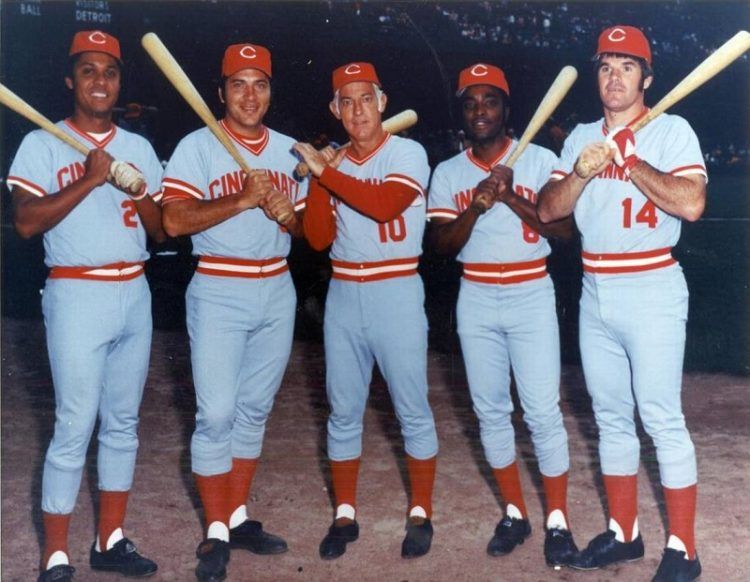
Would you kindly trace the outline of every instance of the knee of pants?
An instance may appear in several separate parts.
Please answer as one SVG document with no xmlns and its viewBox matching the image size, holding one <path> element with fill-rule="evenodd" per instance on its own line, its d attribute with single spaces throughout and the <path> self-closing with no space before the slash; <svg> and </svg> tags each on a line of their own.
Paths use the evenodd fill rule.
<svg viewBox="0 0 750 582">
<path fill-rule="evenodd" d="M 236 414 L 235 423 L 249 426 L 255 428 L 263 428 L 266 424 L 269 415 L 273 405 L 274 397 L 263 399 L 243 399 L 238 402 Z"/>
<path fill-rule="evenodd" d="M 85 422 L 66 421 L 56 423 L 54 435 L 47 452 L 47 460 L 57 468 L 70 471 L 78 470 L 84 466 L 86 454 L 94 426 Z"/>
<path fill-rule="evenodd" d="M 196 427 L 195 434 L 200 438 L 214 442 L 218 442 L 227 440 L 231 437 L 231 432 L 235 417 L 234 410 L 232 412 L 210 411 L 199 412 L 196 416 Z"/>
</svg>

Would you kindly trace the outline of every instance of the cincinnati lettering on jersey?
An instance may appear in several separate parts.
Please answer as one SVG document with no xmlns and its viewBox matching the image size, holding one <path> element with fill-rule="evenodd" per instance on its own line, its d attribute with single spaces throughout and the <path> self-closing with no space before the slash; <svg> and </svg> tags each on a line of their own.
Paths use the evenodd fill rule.
<svg viewBox="0 0 750 582">
<path fill-rule="evenodd" d="M 245 177 L 245 172 L 241 170 L 227 173 L 209 183 L 208 192 L 211 200 L 233 194 L 240 191 L 242 187 L 242 183 Z M 300 184 L 292 177 L 283 173 L 270 170 L 265 170 L 276 190 L 288 196 L 290 200 L 295 201 L 299 192 Z"/>
<path fill-rule="evenodd" d="M 624 168 L 617 166 L 615 162 L 610 162 L 610 164 L 601 172 L 594 177 L 596 178 L 607 179 L 611 179 L 628 182 L 630 181 L 630 177 L 626 176 Z"/>
<path fill-rule="evenodd" d="M 58 186 L 60 190 L 81 178 L 85 173 L 85 167 L 83 163 L 79 162 L 76 162 L 65 166 L 57 171 L 57 176 Z"/>
<path fill-rule="evenodd" d="M 473 199 L 476 188 L 473 188 L 461 191 L 453 195 L 454 202 L 459 211 L 462 212 L 466 210 L 470 205 Z M 537 193 L 530 188 L 517 184 L 514 187 L 515 193 L 535 204 L 537 200 Z"/>
</svg>

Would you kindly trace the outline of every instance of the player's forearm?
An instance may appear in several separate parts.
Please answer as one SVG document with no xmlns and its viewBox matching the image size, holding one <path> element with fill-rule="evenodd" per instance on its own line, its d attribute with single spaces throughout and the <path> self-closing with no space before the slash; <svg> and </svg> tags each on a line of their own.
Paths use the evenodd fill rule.
<svg viewBox="0 0 750 582">
<path fill-rule="evenodd" d="M 302 224 L 304 235 L 310 245 L 314 250 L 321 251 L 331 245 L 336 236 L 336 225 L 332 207 L 330 194 L 319 184 L 317 179 L 313 179 L 310 184 L 310 188 L 306 203 Z"/>
<path fill-rule="evenodd" d="M 15 229 L 21 237 L 26 239 L 38 234 L 42 234 L 53 228 L 63 220 L 97 185 L 84 176 L 56 193 L 42 197 L 38 197 L 16 186 L 13 190 L 13 201 L 14 223 Z"/>
<path fill-rule="evenodd" d="M 305 210 L 297 212 L 295 212 L 288 222 L 282 226 L 288 231 L 291 236 L 296 238 L 300 238 L 304 237 L 303 223 Z"/>
<path fill-rule="evenodd" d="M 438 253 L 450 256 L 456 256 L 468 241 L 475 225 L 478 219 L 481 214 L 471 205 L 459 217 L 454 220 L 450 220 L 443 218 L 431 219 L 428 230 L 428 237 L 431 244 Z"/>
<path fill-rule="evenodd" d="M 382 223 L 395 219 L 405 211 L 412 203 L 418 194 L 415 189 L 398 182 L 386 182 L 379 184 L 371 184 L 347 175 L 329 166 L 323 172 L 320 177 L 320 183 L 348 205 L 370 218 Z"/>
<path fill-rule="evenodd" d="M 641 159 L 630 171 L 630 181 L 660 209 L 672 215 L 691 222 L 698 220 L 705 209 L 706 191 L 705 179 L 699 175 L 688 177 L 675 176 L 660 172 Z"/>
<path fill-rule="evenodd" d="M 551 180 L 541 189 L 538 195 L 537 212 L 539 220 L 545 224 L 557 221 L 571 215 L 580 196 L 589 179 L 580 178 L 574 171 L 561 180 Z"/>
<path fill-rule="evenodd" d="M 148 195 L 141 200 L 135 202 L 137 211 L 147 235 L 155 242 L 160 243 L 165 241 L 167 237 L 163 227 L 161 207 L 153 201 L 152 197 Z"/>
<path fill-rule="evenodd" d="M 164 204 L 162 210 L 162 216 L 163 228 L 168 235 L 173 237 L 196 234 L 219 224 L 241 212 L 245 208 L 238 196 L 231 195 L 208 201 L 193 199 L 178 200 Z"/>
<path fill-rule="evenodd" d="M 514 193 L 510 193 L 503 202 L 527 225 L 542 236 L 546 238 L 552 237 L 564 240 L 568 240 L 573 236 L 572 219 L 568 217 L 551 223 L 543 223 L 539 218 L 536 205 L 525 198 Z"/>
</svg>

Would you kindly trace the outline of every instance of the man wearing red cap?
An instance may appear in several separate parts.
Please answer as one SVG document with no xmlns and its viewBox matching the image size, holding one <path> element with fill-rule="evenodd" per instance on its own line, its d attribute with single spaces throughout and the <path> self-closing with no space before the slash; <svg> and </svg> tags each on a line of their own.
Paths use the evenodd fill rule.
<svg viewBox="0 0 750 582">
<path fill-rule="evenodd" d="M 100 494 L 97 536 L 90 552 L 90 568 L 133 576 L 153 575 L 157 564 L 139 555 L 131 541 L 123 535 L 123 523 L 136 460 L 138 412 L 148 369 L 152 331 L 150 293 L 142 265 L 147 258 L 146 237 L 162 242 L 166 237 L 161 225 L 160 194 L 161 166 L 149 142 L 112 124 L 112 113 L 121 89 L 121 54 L 117 39 L 101 31 L 79 31 L 74 37 L 70 51 L 70 69 L 65 81 L 74 96 L 74 114 L 57 126 L 92 150 L 84 159 L 79 152 L 41 130 L 31 132 L 22 142 L 6 180 L 12 191 L 16 229 L 23 238 L 44 234 L 45 264 L 51 268 L 42 299 L 50 365 L 56 394 L 55 431 L 45 459 L 42 486 L 44 545 L 40 581 L 65 581 L 73 579 L 74 568 L 69 564 L 68 529 L 80 485 L 86 452 L 98 416 L 100 422 L 97 467 Z M 131 189 L 136 181 L 144 186 Z"/>
<path fill-rule="evenodd" d="M 387 383 L 404 440 L 411 493 L 407 525 L 401 553 L 404 558 L 420 557 L 429 551 L 433 532 L 431 519 L 432 494 L 438 445 L 433 417 L 427 397 L 427 324 L 424 308 L 424 289 L 417 270 L 425 221 L 425 192 L 430 174 L 425 151 L 417 142 L 390 135 L 382 129 L 381 119 L 387 100 L 372 64 L 354 61 L 333 71 L 333 98 L 329 110 L 342 122 L 352 144 L 336 154 L 329 148 L 320 153 L 308 144 L 296 144 L 314 176 L 304 220 L 304 232 L 312 247 L 320 251 L 331 245 L 333 275 L 327 297 L 324 326 L 328 397 L 332 409 L 328 422 L 328 448 L 336 506 L 335 520 L 319 547 L 322 559 L 336 559 L 346 551 L 346 544 L 356 540 L 360 529 L 356 520 L 356 491 L 362 444 L 363 417 L 375 361 Z"/>
<path fill-rule="evenodd" d="M 694 531 L 697 474 L 694 448 L 682 414 L 680 398 L 688 300 L 684 275 L 670 252 L 679 239 L 681 219 L 696 221 L 705 209 L 706 172 L 698 140 L 684 118 L 662 114 L 635 135 L 628 126 L 647 112 L 643 95 L 653 80 L 650 45 L 641 31 L 629 26 L 614 26 L 601 33 L 595 58 L 595 70 L 605 117 L 595 123 L 579 125 L 566 141 L 558 167 L 540 194 L 539 215 L 543 221 L 557 220 L 573 213 L 582 235 L 584 277 L 580 319 L 580 342 L 582 362 L 600 436 L 599 452 L 609 510 L 609 530 L 593 539 L 572 565 L 578 569 L 595 569 L 617 562 L 641 559 L 645 551 L 637 520 L 637 478 L 640 444 L 633 415 L 636 405 L 646 432 L 654 440 L 669 521 L 669 539 L 654 581 L 694 581 L 702 572 L 695 548 Z"/>
<path fill-rule="evenodd" d="M 432 178 L 429 196 L 430 239 L 439 252 L 457 256 L 464 268 L 457 308 L 457 322 L 471 395 L 480 423 L 481 440 L 506 508 L 486 551 L 493 556 L 506 555 L 532 534 L 516 463 L 514 432 L 510 417 L 513 407 L 510 389 L 511 367 L 539 462 L 547 503 L 544 554 L 549 566 L 568 565 L 577 550 L 569 530 L 566 505 L 569 462 L 567 438 L 559 406 L 560 350 L 554 288 L 545 266 L 550 247 L 544 236 L 571 237 L 572 219 L 548 225 L 541 224 L 536 214 L 536 196 L 557 162 L 553 152 L 531 144 L 520 157 L 513 170 L 503 165 L 518 143 L 506 135 L 510 91 L 503 71 L 495 66 L 479 62 L 460 72 L 457 96 L 460 100 L 464 129 L 472 147 L 437 166 Z"/>
<path fill-rule="evenodd" d="M 191 235 L 194 253 L 198 258 L 197 268 L 186 294 L 187 325 L 191 344 L 191 356 L 197 403 L 196 428 L 191 441 L 192 470 L 204 509 L 206 529 L 205 539 L 198 548 L 197 579 L 208 581 L 224 579 L 231 548 L 243 548 L 258 554 L 276 554 L 288 550 L 285 541 L 264 531 L 260 522 L 247 519 L 246 503 L 262 445 L 265 426 L 288 361 L 292 343 L 296 296 L 286 259 L 290 249 L 290 234 L 301 235 L 301 223 L 294 210 L 303 208 L 308 183 L 295 181 L 293 174 L 297 160 L 290 150 L 295 140 L 267 128 L 263 122 L 271 101 L 271 54 L 265 47 L 245 42 L 229 46 L 224 53 L 219 99 L 226 105 L 226 117 L 220 123 L 253 170 L 247 177 L 207 127 L 189 134 L 178 145 L 166 169 L 164 181 L 164 226 L 171 236 Z"/>
</svg>

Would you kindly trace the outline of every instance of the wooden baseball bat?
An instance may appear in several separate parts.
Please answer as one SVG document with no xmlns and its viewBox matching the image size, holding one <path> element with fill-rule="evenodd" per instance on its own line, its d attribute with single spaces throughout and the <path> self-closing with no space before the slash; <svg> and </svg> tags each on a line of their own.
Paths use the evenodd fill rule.
<svg viewBox="0 0 750 582">
<path fill-rule="evenodd" d="M 730 65 L 750 48 L 750 32 L 742 30 L 737 33 L 703 61 L 690 73 L 670 91 L 642 118 L 633 124 L 631 128 L 634 133 L 641 129 L 672 106 L 690 94 Z M 593 169 L 587 164 L 582 161 L 577 165 L 577 172 L 584 177 L 588 176 Z"/>
<path fill-rule="evenodd" d="M 565 66 L 561 70 L 544 96 L 521 137 L 514 151 L 512 152 L 505 165 L 511 168 L 519 158 L 528 145 L 552 114 L 566 95 L 576 80 L 578 75 L 577 70 L 571 66 Z"/>
<path fill-rule="evenodd" d="M 90 149 L 80 142 L 68 134 L 33 107 L 4 85 L 0 83 L 0 102 L 6 106 L 68 145 L 85 156 L 89 155 Z M 143 181 L 136 181 L 131 186 L 131 191 L 135 194 L 139 193 L 143 187 Z"/>
<path fill-rule="evenodd" d="M 407 109 L 382 122 L 382 126 L 384 130 L 391 134 L 396 134 L 416 124 L 418 117 L 416 112 L 411 109 Z M 300 162 L 296 167 L 295 172 L 298 177 L 302 178 L 307 176 L 309 172 L 309 168 L 305 162 Z M 336 149 L 336 152 L 350 145 L 350 141 Z"/>
<path fill-rule="evenodd" d="M 147 33 L 142 38 L 141 43 L 143 47 L 174 87 L 197 114 L 236 162 L 247 174 L 252 170 L 237 149 L 235 145 L 216 119 L 204 100 L 199 93 L 184 71 L 166 47 L 155 33 Z"/>
</svg>

